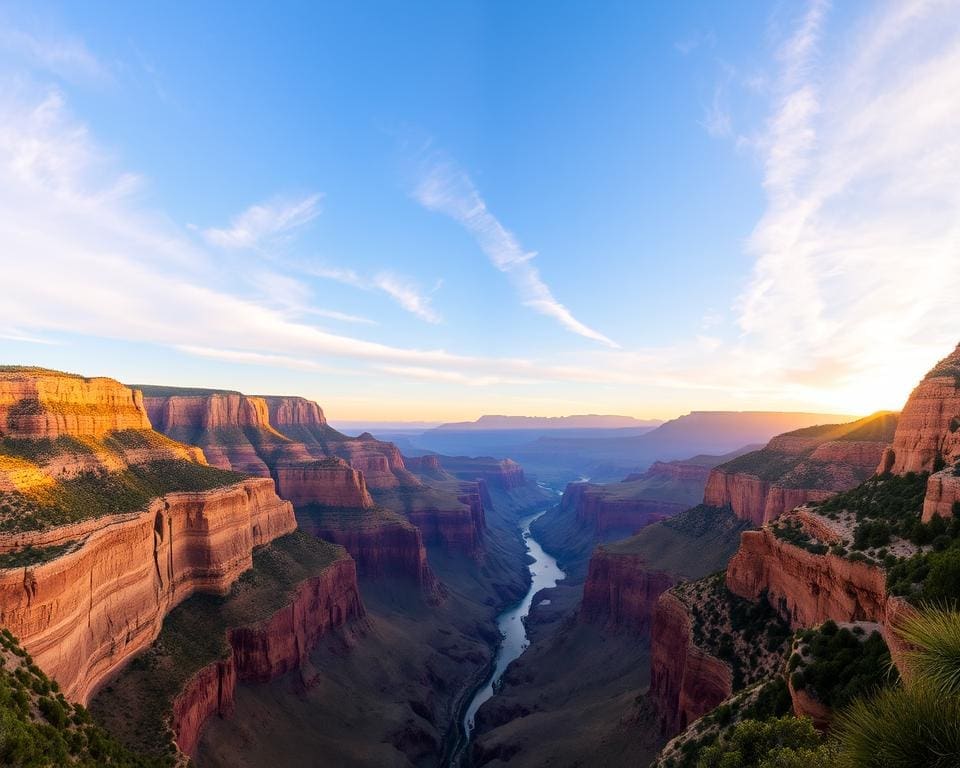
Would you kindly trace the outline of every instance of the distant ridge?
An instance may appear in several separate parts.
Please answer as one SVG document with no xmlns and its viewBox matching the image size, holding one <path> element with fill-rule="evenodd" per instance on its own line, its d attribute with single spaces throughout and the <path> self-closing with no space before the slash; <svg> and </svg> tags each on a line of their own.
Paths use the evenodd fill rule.
<svg viewBox="0 0 960 768">
<path fill-rule="evenodd" d="M 461 431 L 468 430 L 508 430 L 581 429 L 655 428 L 664 422 L 658 419 L 637 419 L 629 416 L 588 414 L 552 417 L 512 416 L 502 415 L 483 415 L 475 421 L 442 424 L 436 429 Z"/>
</svg>

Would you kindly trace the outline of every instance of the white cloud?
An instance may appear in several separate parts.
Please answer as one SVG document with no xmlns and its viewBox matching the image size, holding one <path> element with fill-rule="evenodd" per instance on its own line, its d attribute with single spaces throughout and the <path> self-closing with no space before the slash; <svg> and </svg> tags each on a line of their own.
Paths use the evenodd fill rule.
<svg viewBox="0 0 960 768">
<path fill-rule="evenodd" d="M 429 323 L 436 324 L 442 321 L 440 314 L 432 307 L 430 295 L 424 294 L 413 279 L 387 271 L 381 271 L 370 277 L 363 276 L 351 269 L 322 265 L 306 268 L 305 272 L 316 277 L 333 280 L 342 284 L 367 291 L 380 291 L 388 296 L 403 309 Z M 442 281 L 438 281 L 437 286 L 442 285 Z"/>
<path fill-rule="evenodd" d="M 461 224 L 474 238 L 495 267 L 509 276 L 523 303 L 542 314 L 552 317 L 571 332 L 613 348 L 619 347 L 614 341 L 575 318 L 568 308 L 555 298 L 533 263 L 536 253 L 525 251 L 512 233 L 490 212 L 470 178 L 452 162 L 444 160 L 431 162 L 414 189 L 414 198 L 426 209 L 444 214 Z"/>
<path fill-rule="evenodd" d="M 850 45 L 830 53 L 821 50 L 829 6 L 813 1 L 778 54 L 781 70 L 769 119 L 760 141 L 767 207 L 749 240 L 749 251 L 756 259 L 753 273 L 737 307 L 748 348 L 767 369 L 822 388 L 845 388 L 872 396 L 877 390 L 906 392 L 923 370 L 956 343 L 960 328 L 960 185 L 957 181 L 960 156 L 960 20 L 954 2 L 887 2 L 845 35 Z"/>
<path fill-rule="evenodd" d="M 312 194 L 301 199 L 291 200 L 279 199 L 251 206 L 231 220 L 230 225 L 225 228 L 208 228 L 202 233 L 209 244 L 228 249 L 256 249 L 309 223 L 320 214 L 320 203 L 322 198 L 321 194 Z"/>
<path fill-rule="evenodd" d="M 711 103 L 704 109 L 704 117 L 701 124 L 710 135 L 716 138 L 726 138 L 732 134 L 732 117 L 724 101 L 724 89 L 718 85 L 715 89 Z"/>
</svg>

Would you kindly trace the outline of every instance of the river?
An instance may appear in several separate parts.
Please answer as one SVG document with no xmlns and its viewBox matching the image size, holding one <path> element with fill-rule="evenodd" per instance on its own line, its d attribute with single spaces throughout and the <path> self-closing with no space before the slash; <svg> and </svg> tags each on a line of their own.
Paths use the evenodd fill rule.
<svg viewBox="0 0 960 768">
<path fill-rule="evenodd" d="M 531 586 L 519 603 L 501 613 L 496 620 L 503 639 L 497 649 L 492 673 L 484 685 L 478 689 L 466 710 L 463 721 L 463 731 L 467 745 L 472 736 L 476 714 L 482 704 L 492 697 L 508 665 L 522 654 L 529 644 L 524 621 L 532 606 L 534 597 L 540 590 L 553 588 L 566 574 L 559 568 L 555 559 L 544 551 L 531 534 L 530 525 L 546 512 L 541 511 L 520 520 L 519 524 L 527 552 L 534 560 L 528 567 L 531 577 Z"/>
</svg>

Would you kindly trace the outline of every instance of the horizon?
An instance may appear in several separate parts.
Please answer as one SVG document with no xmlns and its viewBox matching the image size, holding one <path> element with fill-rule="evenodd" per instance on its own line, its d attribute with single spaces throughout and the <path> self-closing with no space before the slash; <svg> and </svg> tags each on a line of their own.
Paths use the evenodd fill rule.
<svg viewBox="0 0 960 768">
<path fill-rule="evenodd" d="M 371 3 L 266 9 L 213 3 L 190 11 L 54 1 L 41 9 L 17 2 L 0 4 L 0 222 L 6 290 L 0 313 L 0 359 L 127 381 L 254 392 L 290 392 L 317 401 L 339 421 L 456 422 L 494 413 L 551 416 L 602 413 L 666 420 L 693 410 L 752 410 L 862 414 L 900 409 L 916 382 L 957 343 L 956 184 L 960 112 L 947 95 L 960 88 L 960 21 L 947 5 L 814 1 L 789 7 L 771 0 L 745 14 L 700 3 L 658 8 L 572 4 L 414 8 Z"/>
</svg>

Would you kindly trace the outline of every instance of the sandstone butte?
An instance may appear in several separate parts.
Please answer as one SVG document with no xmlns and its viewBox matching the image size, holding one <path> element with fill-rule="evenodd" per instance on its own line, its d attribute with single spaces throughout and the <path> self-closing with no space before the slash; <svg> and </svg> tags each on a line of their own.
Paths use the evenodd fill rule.
<svg viewBox="0 0 960 768">
<path fill-rule="evenodd" d="M 896 414 L 880 413 L 851 423 L 806 428 L 774 437 L 763 449 L 743 455 L 712 470 L 706 486 L 704 503 L 714 506 L 730 506 L 736 515 L 759 526 L 775 519 L 785 512 L 810 501 L 821 501 L 838 492 L 851 489 L 872 476 L 893 435 L 893 430 L 898 422 Z"/>
<path fill-rule="evenodd" d="M 364 433 L 353 439 L 330 427 L 319 404 L 299 397 L 250 396 L 235 392 L 143 386 L 145 406 L 155 427 L 172 438 L 200 447 L 212 465 L 276 479 L 279 495 L 292 499 L 297 506 L 311 504 L 362 508 L 366 501 L 349 488 L 358 482 L 330 465 L 316 464 L 332 458 L 342 458 L 350 468 L 362 474 L 365 484 L 382 505 L 408 518 L 421 531 L 422 545 L 438 545 L 479 558 L 483 551 L 484 511 L 474 503 L 479 491 L 475 486 L 468 490 L 429 487 L 405 467 L 404 459 L 396 446 Z M 524 476 L 518 464 L 490 461 L 489 471 L 504 475 L 506 469 L 514 469 L 522 485 Z M 361 555 L 358 537 L 342 536 L 333 539 L 346 545 L 353 555 Z M 400 564 L 424 561 L 426 554 L 404 553 Z M 378 538 L 367 536 L 364 551 L 370 556 Z M 353 502 L 360 502 L 360 506 L 335 502 L 337 493 Z M 389 548 L 376 557 L 386 562 L 393 554 Z M 418 577 L 430 584 L 433 578 L 420 571 Z"/>
<path fill-rule="evenodd" d="M 271 481 L 255 478 L 238 480 L 212 490 L 166 493 L 139 510 L 32 530 L 11 530 L 8 525 L 0 535 L 0 554 L 27 548 L 61 547 L 51 559 L 30 566 L 0 569 L 0 623 L 12 630 L 45 673 L 58 680 L 67 697 L 86 703 L 95 687 L 156 637 L 167 611 L 197 591 L 223 593 L 251 563 L 251 550 L 295 529 L 293 506 L 277 497 Z M 195 452 L 152 433 L 140 396 L 112 379 L 93 379 L 32 369 L 0 368 L 0 436 L 29 440 L 70 437 L 80 449 L 65 448 L 41 461 L 13 460 L 19 477 L 28 471 L 48 479 L 41 492 L 76 474 L 75 463 L 87 470 L 95 463 L 113 471 L 136 463 L 135 459 L 196 460 Z M 132 434 L 138 436 L 131 451 L 108 447 L 99 439 Z M 21 488 L 0 464 L 0 488 Z"/>
<path fill-rule="evenodd" d="M 794 629 L 816 626 L 829 619 L 838 622 L 877 622 L 896 662 L 901 659 L 904 649 L 890 629 L 901 615 L 912 610 L 905 600 L 887 594 L 884 570 L 832 554 L 817 555 L 778 538 L 769 528 L 742 533 L 740 547 L 726 569 L 726 585 L 732 593 L 756 602 L 765 594 L 771 605 Z M 960 346 L 934 368 L 912 392 L 899 417 L 891 444 L 883 450 L 874 473 L 934 472 L 929 478 L 922 519 L 929 520 L 933 515 L 952 516 L 954 502 L 960 499 L 960 478 L 954 475 L 954 465 L 960 457 Z M 651 694 L 670 733 L 708 711 L 733 691 L 718 690 L 717 658 L 705 664 L 702 650 L 692 646 L 689 617 L 680 617 L 676 606 L 683 606 L 667 592 L 658 600 L 652 631 Z M 821 723 L 828 715 L 802 696 L 793 695 L 797 710 L 813 715 Z M 817 522 L 815 517 L 798 510 L 794 513 L 806 528 Z M 705 691 L 703 702 L 692 699 L 689 691 Z M 799 446 L 786 445 L 773 442 L 782 454 Z M 755 514 L 759 497 L 755 497 L 747 509 Z M 812 455 L 828 444 L 817 445 Z M 684 653 L 675 654 L 674 649 L 685 648 Z M 812 531 L 822 538 L 825 531 Z"/>
</svg>

